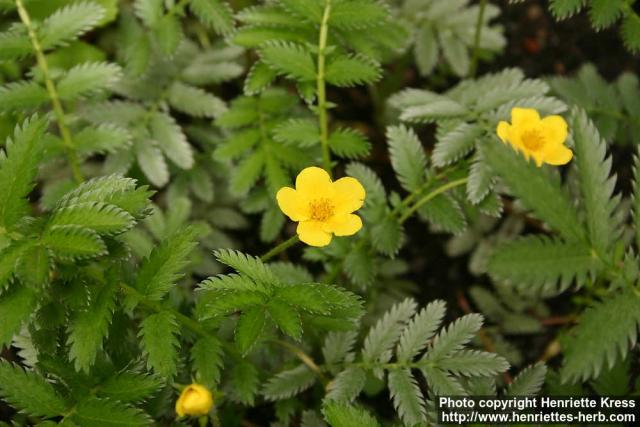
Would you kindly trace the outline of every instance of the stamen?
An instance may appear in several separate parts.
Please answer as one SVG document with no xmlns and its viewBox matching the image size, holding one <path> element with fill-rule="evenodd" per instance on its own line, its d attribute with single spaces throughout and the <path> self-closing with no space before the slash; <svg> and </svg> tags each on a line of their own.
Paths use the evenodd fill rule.
<svg viewBox="0 0 640 427">
<path fill-rule="evenodd" d="M 544 134 L 540 130 L 536 129 L 532 129 L 527 131 L 522 134 L 522 142 L 524 146 L 528 149 L 532 151 L 537 151 L 543 147 L 546 143 Z"/>
<path fill-rule="evenodd" d="M 329 219 L 334 213 L 334 207 L 331 203 L 330 199 L 326 198 L 319 198 L 309 202 L 309 206 L 310 216 L 312 220 L 319 221 L 325 221 Z"/>
</svg>

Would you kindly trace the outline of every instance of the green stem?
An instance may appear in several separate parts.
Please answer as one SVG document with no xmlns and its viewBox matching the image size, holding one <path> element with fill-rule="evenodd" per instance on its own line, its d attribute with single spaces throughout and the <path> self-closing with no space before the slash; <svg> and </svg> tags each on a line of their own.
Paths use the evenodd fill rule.
<svg viewBox="0 0 640 427">
<path fill-rule="evenodd" d="M 343 263 L 342 260 L 339 264 L 334 264 L 332 269 L 331 270 L 323 280 L 323 283 L 332 284 L 333 284 L 336 279 L 342 270 Z M 353 248 L 355 249 L 362 240 L 361 240 L 355 245 L 357 246 Z"/>
<path fill-rule="evenodd" d="M 371 362 L 363 362 L 345 363 L 342 365 L 349 367 L 355 367 L 364 369 L 368 370 L 379 369 L 389 370 L 402 369 L 420 369 L 424 368 L 428 366 L 432 367 L 435 365 L 431 362 L 424 359 L 416 362 L 409 361 L 403 362 L 391 362 L 387 363 Z"/>
<path fill-rule="evenodd" d="M 172 308 L 163 306 L 157 302 L 150 300 L 143 295 L 136 289 L 124 283 L 119 283 L 118 285 L 123 292 L 132 296 L 139 302 L 139 304 L 154 312 L 158 313 L 164 311 L 169 311 L 180 324 L 202 338 L 218 338 L 213 334 L 208 332 L 200 323 Z M 220 341 L 225 353 L 236 361 L 239 361 L 243 359 L 233 344 L 222 341 Z"/>
<path fill-rule="evenodd" d="M 133 296 L 143 306 L 154 312 L 169 311 L 178 322 L 196 334 L 202 337 L 208 337 L 212 336 L 198 322 L 171 308 L 165 307 L 158 303 L 147 299 L 134 288 L 124 283 L 119 283 L 119 287 L 126 293 Z M 327 378 L 323 374 L 322 370 L 309 355 L 297 347 L 285 341 L 277 339 L 268 340 L 285 348 L 297 357 L 312 371 L 317 375 L 323 383 L 327 383 Z M 232 346 L 224 343 L 228 354 L 234 356 L 235 352 Z"/>
<path fill-rule="evenodd" d="M 389 215 L 392 216 L 398 215 L 402 210 L 408 206 L 428 188 L 435 182 L 446 177 L 454 168 L 447 168 L 442 171 L 438 174 L 430 178 L 418 188 L 405 197 L 390 213 Z"/>
<path fill-rule="evenodd" d="M 438 195 L 456 186 L 461 185 L 467 181 L 467 177 L 451 182 L 440 187 L 426 195 L 400 217 L 399 221 L 403 223 L 421 206 Z M 390 217 L 396 216 L 423 192 L 427 188 L 436 180 L 440 179 L 446 176 L 448 170 L 446 170 L 426 182 L 419 188 L 403 199 L 401 203 L 396 206 L 388 215 Z M 343 258 L 329 273 L 322 282 L 332 284 L 343 269 L 344 262 Z M 367 241 L 362 237 L 352 248 L 353 251 L 359 250 Z"/>
<path fill-rule="evenodd" d="M 472 53 L 472 57 L 470 66 L 469 71 L 469 77 L 474 77 L 476 72 L 479 58 L 479 48 L 484 17 L 486 6 L 486 0 L 480 0 L 479 10 L 476 25 L 474 39 L 474 43 Z"/>
<path fill-rule="evenodd" d="M 345 258 L 343 257 L 335 267 L 329 273 L 323 280 L 323 283 L 334 284 L 334 282 L 343 269 L 344 268 Z M 361 237 L 356 243 L 356 244 L 351 247 L 350 252 L 355 252 L 361 249 L 365 245 L 366 241 L 365 237 Z"/>
<path fill-rule="evenodd" d="M 402 210 L 408 206 L 427 188 L 433 183 L 433 179 L 429 179 L 422 185 L 416 190 L 411 193 L 402 200 L 389 214 L 390 216 L 394 216 L 399 214 Z"/>
<path fill-rule="evenodd" d="M 200 44 L 203 48 L 207 50 L 211 48 L 211 41 L 207 32 L 207 29 L 202 24 L 198 24 L 195 28 L 196 35 L 198 39 Z"/>
<path fill-rule="evenodd" d="M 156 99 L 148 106 L 143 116 L 140 120 L 144 127 L 148 126 L 152 118 L 161 108 L 166 99 L 169 94 L 169 87 L 177 80 L 173 79 L 164 90 L 162 90 Z"/>
<path fill-rule="evenodd" d="M 176 3 L 167 11 L 166 15 L 169 16 L 176 14 L 178 12 L 183 10 L 186 5 L 191 1 L 189 0 L 181 0 Z"/>
<path fill-rule="evenodd" d="M 441 186 L 430 192 L 420 199 L 412 206 L 407 210 L 404 213 L 399 219 L 399 223 L 404 223 L 407 219 L 423 205 L 437 196 L 451 189 L 464 184 L 468 181 L 467 177 L 455 180 Z"/>
<path fill-rule="evenodd" d="M 325 383 L 327 382 L 327 379 L 323 373 L 322 370 L 309 355 L 299 348 L 289 342 L 277 339 L 272 339 L 268 341 L 277 344 L 285 348 L 293 354 L 300 360 Z"/>
<path fill-rule="evenodd" d="M 325 69 L 326 59 L 326 52 L 328 32 L 328 25 L 331 9 L 331 0 L 325 0 L 325 7 L 320 29 L 319 38 L 317 60 L 317 95 L 318 99 L 317 104 L 317 112 L 319 121 L 320 133 L 320 137 L 324 169 L 331 175 L 332 168 L 328 140 L 328 120 L 326 94 Z"/>
<path fill-rule="evenodd" d="M 171 308 L 165 307 L 154 301 L 148 299 L 134 288 L 124 283 L 120 283 L 119 285 L 122 290 L 126 293 L 133 296 L 141 305 L 155 312 L 168 311 L 173 315 L 178 322 L 196 334 L 202 337 L 207 337 L 211 336 L 198 322 Z"/>
<path fill-rule="evenodd" d="M 631 117 L 619 112 L 607 109 L 595 107 L 585 108 L 588 113 L 600 114 L 609 116 L 618 120 L 623 121 L 630 125 L 635 123 L 632 117 Z"/>
<path fill-rule="evenodd" d="M 297 243 L 299 239 L 298 235 L 294 235 L 294 236 L 279 244 L 261 256 L 260 259 L 261 261 L 265 262 Z"/>
<path fill-rule="evenodd" d="M 58 127 L 75 181 L 80 184 L 84 179 L 83 175 L 80 169 L 78 157 L 72 139 L 71 134 L 66 124 L 65 114 L 56 88 L 51 77 L 47 61 L 42 47 L 36 33 L 30 17 L 24 5 L 22 0 L 15 0 L 18 13 L 23 23 L 27 29 L 29 37 L 37 59 L 38 66 L 41 70 L 47 91 L 52 104 Z"/>
</svg>

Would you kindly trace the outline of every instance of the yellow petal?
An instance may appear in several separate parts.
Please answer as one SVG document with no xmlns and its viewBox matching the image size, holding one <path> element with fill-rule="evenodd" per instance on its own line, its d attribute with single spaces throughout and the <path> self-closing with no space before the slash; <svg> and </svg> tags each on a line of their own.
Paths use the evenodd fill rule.
<svg viewBox="0 0 640 427">
<path fill-rule="evenodd" d="M 560 144 L 564 143 L 568 135 L 568 127 L 567 123 L 564 118 L 558 115 L 551 115 L 553 116 L 548 116 L 542 119 L 542 123 L 546 138 L 550 142 L 554 144 Z"/>
<path fill-rule="evenodd" d="M 327 245 L 331 242 L 332 236 L 331 234 L 323 230 L 323 223 L 316 221 L 303 221 L 298 224 L 297 229 L 297 233 L 301 241 L 311 246 L 321 247 Z"/>
<path fill-rule="evenodd" d="M 283 187 L 277 192 L 276 197 L 279 206 L 282 212 L 294 221 L 303 221 L 309 218 L 308 205 L 308 199 L 292 188 L 288 187 Z"/>
<path fill-rule="evenodd" d="M 329 219 L 323 227 L 325 231 L 334 233 L 337 236 L 350 236 L 359 231 L 362 227 L 362 221 L 359 216 L 352 214 L 342 214 L 340 215 L 336 215 Z"/>
<path fill-rule="evenodd" d="M 180 395 L 176 402 L 175 408 L 176 412 L 179 417 L 183 417 L 185 414 L 183 404 L 184 396 L 182 395 Z"/>
<path fill-rule="evenodd" d="M 521 108 L 516 107 L 511 110 L 512 126 L 517 127 L 534 124 L 540 121 L 540 117 L 538 112 L 534 109 L 528 108 Z"/>
<path fill-rule="evenodd" d="M 568 163 L 573 157 L 573 153 L 570 149 L 563 145 L 558 145 L 551 150 L 547 153 L 545 153 L 544 161 L 549 164 L 554 165 L 563 165 Z"/>
<path fill-rule="evenodd" d="M 509 138 L 509 132 L 510 126 L 507 122 L 503 121 L 500 121 L 497 127 L 496 131 L 499 138 L 501 139 L 503 143 L 507 141 Z"/>
<path fill-rule="evenodd" d="M 309 197 L 330 197 L 331 193 L 331 180 L 329 174 L 324 169 L 317 167 L 307 167 L 299 173 L 296 179 L 296 190 L 300 192 L 302 196 Z"/>
<path fill-rule="evenodd" d="M 362 207 L 366 194 L 365 189 L 358 180 L 352 177 L 345 177 L 339 179 L 333 183 L 333 201 L 336 214 L 341 214 L 350 213 Z"/>
<path fill-rule="evenodd" d="M 533 158 L 537 167 L 541 167 L 544 161 L 543 154 L 539 152 L 532 152 L 531 155 Z"/>
</svg>

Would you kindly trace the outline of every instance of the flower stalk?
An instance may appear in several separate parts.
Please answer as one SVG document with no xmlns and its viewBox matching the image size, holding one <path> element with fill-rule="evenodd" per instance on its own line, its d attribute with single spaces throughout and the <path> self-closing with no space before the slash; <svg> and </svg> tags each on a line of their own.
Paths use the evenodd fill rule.
<svg viewBox="0 0 640 427">
<path fill-rule="evenodd" d="M 403 214 L 399 217 L 399 222 L 403 223 L 410 217 L 423 205 L 427 203 L 438 195 L 467 182 L 468 178 L 465 177 L 451 182 L 437 188 L 420 199 Z M 393 217 L 400 214 L 405 207 L 409 206 L 412 201 L 416 199 L 423 190 L 430 185 L 432 181 L 429 181 L 417 191 L 413 192 L 403 199 L 401 203 L 387 215 Z M 344 264 L 344 259 L 342 259 L 339 264 L 334 267 L 328 274 L 324 280 L 325 283 L 333 283 L 340 273 Z M 359 250 L 367 241 L 362 237 L 353 247 L 354 251 Z M 442 175 L 441 173 L 436 179 Z"/>
<path fill-rule="evenodd" d="M 331 0 L 325 0 L 325 6 L 320 30 L 318 47 L 317 62 L 317 76 L 316 80 L 317 86 L 317 110 L 320 132 L 320 138 L 322 150 L 323 165 L 325 170 L 331 175 L 332 167 L 328 139 L 328 119 L 326 93 L 325 71 L 326 59 L 326 53 L 328 33 L 328 23 L 331 11 Z"/>
<path fill-rule="evenodd" d="M 297 234 L 279 244 L 261 256 L 260 259 L 263 263 L 267 261 L 299 242 L 299 238 Z"/>
<path fill-rule="evenodd" d="M 469 77 L 474 77 L 477 69 L 479 58 L 479 47 L 480 43 L 484 17 L 486 6 L 486 0 L 480 0 L 478 16 L 475 29 L 474 40 L 471 63 L 469 69 Z"/>
</svg>

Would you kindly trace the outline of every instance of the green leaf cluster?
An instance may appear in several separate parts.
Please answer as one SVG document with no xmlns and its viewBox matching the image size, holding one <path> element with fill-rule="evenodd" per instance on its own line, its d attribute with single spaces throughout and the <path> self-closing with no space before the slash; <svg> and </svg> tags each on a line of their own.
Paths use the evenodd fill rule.
<svg viewBox="0 0 640 427">
<path fill-rule="evenodd" d="M 495 128 L 500 120 L 508 120 L 511 109 L 516 106 L 523 108 L 535 108 L 542 114 L 559 114 L 567 108 L 557 99 L 546 95 L 550 89 L 544 81 L 535 79 L 526 79 L 522 71 L 515 69 L 506 69 L 498 73 L 486 75 L 477 79 L 464 80 L 443 94 L 421 89 L 406 89 L 392 96 L 388 102 L 400 112 L 400 119 L 410 123 L 437 123 L 436 140 L 432 156 L 432 160 L 435 167 L 443 168 L 469 158 L 470 164 L 466 195 L 468 202 L 487 212 L 499 210 L 492 190 L 495 182 L 495 172 L 488 167 L 485 157 L 489 157 L 482 148 L 480 142 L 487 141 L 487 145 L 495 141 Z"/>
<path fill-rule="evenodd" d="M 465 77 L 469 72 L 471 64 L 472 51 L 475 45 L 475 37 L 478 21 L 481 25 L 478 46 L 487 57 L 502 50 L 506 44 L 502 28 L 498 25 L 492 25 L 491 21 L 499 17 L 501 9 L 490 3 L 486 5 L 480 18 L 480 7 L 466 0 L 435 0 L 425 1 L 405 0 L 399 5 L 401 17 L 412 23 L 413 35 L 413 54 L 415 62 L 421 75 L 429 76 L 442 59 L 456 76 Z"/>
<path fill-rule="evenodd" d="M 329 7 L 321 0 L 279 0 L 266 5 L 249 7 L 241 11 L 236 17 L 242 25 L 232 36 L 233 43 L 244 47 L 257 49 L 261 59 L 252 66 L 245 84 L 245 93 L 252 94 L 263 90 L 279 75 L 295 81 L 302 96 L 309 101 L 313 100 L 315 83 L 319 77 L 332 85 L 343 87 L 373 83 L 381 78 L 380 53 L 397 48 L 398 40 L 405 34 L 400 25 L 392 19 L 387 8 L 374 0 L 348 0 L 332 2 Z M 323 25 L 332 36 L 323 51 L 317 51 L 318 35 L 316 27 Z M 365 36 L 367 31 L 375 31 L 382 36 L 373 38 Z M 319 75 L 321 60 L 324 75 Z"/>
<path fill-rule="evenodd" d="M 361 300 L 354 294 L 336 286 L 318 283 L 288 283 L 280 279 L 269 267 L 257 258 L 233 250 L 221 250 L 216 252 L 216 257 L 220 262 L 233 268 L 236 273 L 212 277 L 199 284 L 197 305 L 196 309 L 199 319 L 203 320 L 239 314 L 235 329 L 235 343 L 240 353 L 247 353 L 264 336 L 263 331 L 273 324 L 284 334 L 295 340 L 301 340 L 304 325 L 312 325 L 317 328 L 333 330 L 349 328 L 362 315 Z"/>
<path fill-rule="evenodd" d="M 598 72 L 593 64 L 584 64 L 573 77 L 553 77 L 548 80 L 553 92 L 568 103 L 578 106 L 585 110 L 603 138 L 616 144 L 627 144 L 637 140 L 640 135 L 639 121 L 640 113 L 640 88 L 637 75 L 629 73 L 623 73 L 612 83 L 607 82 Z"/>
<path fill-rule="evenodd" d="M 161 0 L 136 0 L 133 5 L 136 16 L 148 30 L 140 37 L 135 46 L 135 50 L 142 50 L 153 45 L 158 46 L 163 55 L 170 56 L 174 54 L 185 37 L 179 15 L 185 12 L 184 7 L 187 2 L 178 3 L 169 5 Z M 189 9 L 195 18 L 205 26 L 221 34 L 228 34 L 234 26 L 232 11 L 225 2 L 218 0 L 189 0 Z"/>
<path fill-rule="evenodd" d="M 350 362 L 355 359 L 352 338 L 344 334 L 341 339 L 330 335 L 325 343 L 325 353 L 331 363 L 339 363 L 343 360 L 347 361 L 347 368 L 339 373 L 331 384 L 325 401 L 351 402 L 363 391 L 368 373 L 381 379 L 385 377 L 395 409 L 405 425 L 423 424 L 427 422 L 427 408 L 422 390 L 414 373 L 420 371 L 426 380 L 429 388 L 434 395 L 464 395 L 469 392 L 465 389 L 466 379 L 491 378 L 510 367 L 505 359 L 494 354 L 465 348 L 482 326 L 482 316 L 475 314 L 463 316 L 444 328 L 440 329 L 447 308 L 443 301 L 437 300 L 418 311 L 416 303 L 409 298 L 395 305 L 380 318 L 370 329 L 364 340 L 360 361 Z"/>
<path fill-rule="evenodd" d="M 265 418 L 275 425 L 327 426 L 435 425 L 434 400 L 440 395 L 524 396 L 543 392 L 552 395 L 621 395 L 640 392 L 633 382 L 640 308 L 637 290 L 640 243 L 640 156 L 630 159 L 629 146 L 640 134 L 639 80 L 630 71 L 609 82 L 587 63 L 572 77 L 527 78 L 522 70 L 509 68 L 476 77 L 478 61 L 490 61 L 506 45 L 499 19 L 508 23 L 512 13 L 487 2 L 460 0 L 282 0 L 229 2 L 222 0 L 0 0 L 0 283 L 0 388 L 2 403 L 12 407 L 10 424 L 101 426 L 188 425 L 189 419 L 176 419 L 173 409 L 183 385 L 196 382 L 212 390 L 215 405 L 200 421 L 232 426 Z M 296 247 L 282 237 L 295 229 L 278 208 L 274 195 L 281 187 L 292 186 L 301 168 L 320 164 L 335 180 L 348 174 L 366 187 L 365 205 L 356 212 L 364 222 L 356 236 L 334 239 L 327 247 Z M 566 167 L 537 166 L 495 137 L 497 123 L 509 120 L 513 107 L 536 108 L 542 116 L 566 113 L 573 159 Z M 621 23 L 626 46 L 637 51 L 640 27 L 631 1 L 553 0 L 550 7 L 559 19 L 585 9 L 597 30 Z M 449 315 L 442 299 L 416 304 L 453 285 L 459 316 Z M 526 365 L 533 360 L 551 360 L 557 371 L 540 364 Z"/>
<path fill-rule="evenodd" d="M 588 9 L 588 14 L 593 28 L 597 31 L 607 28 L 622 20 L 620 27 L 620 34 L 625 45 L 630 52 L 637 53 L 640 49 L 640 40 L 637 35 L 640 34 L 640 17 L 634 10 L 631 3 L 624 0 L 615 0 L 611 1 L 603 0 L 552 0 L 549 5 L 549 8 L 554 17 L 559 20 L 568 18 L 580 12 L 584 9 Z"/>
<path fill-rule="evenodd" d="M 140 53 L 126 51 L 133 46 L 129 40 L 139 40 L 141 29 L 135 20 L 127 19 L 121 31 L 126 77 L 115 89 L 125 100 L 95 102 L 82 109 L 81 116 L 103 133 L 97 135 L 91 134 L 86 137 L 89 154 L 99 151 L 107 154 L 107 161 L 104 166 L 106 172 L 127 173 L 136 163 L 150 183 L 157 187 L 163 187 L 170 182 L 172 175 L 195 169 L 198 161 L 203 162 L 203 157 L 198 155 L 200 145 L 191 140 L 176 118 L 177 113 L 196 118 L 218 118 L 227 111 L 226 102 L 203 87 L 236 78 L 243 70 L 238 61 L 243 50 L 235 47 L 218 46 L 207 49 L 203 49 L 188 41 L 181 42 L 171 57 L 167 58 L 149 46 L 144 49 L 152 68 L 146 71 L 138 69 Z M 79 151 L 86 150 L 77 142 Z M 116 146 L 114 141 L 123 141 Z"/>
</svg>

